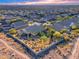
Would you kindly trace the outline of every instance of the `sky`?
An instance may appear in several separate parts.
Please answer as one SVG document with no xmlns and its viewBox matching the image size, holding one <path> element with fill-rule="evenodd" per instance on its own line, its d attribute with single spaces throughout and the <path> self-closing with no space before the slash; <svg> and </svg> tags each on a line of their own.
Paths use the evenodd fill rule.
<svg viewBox="0 0 79 59">
<path fill-rule="evenodd" d="M 38 5 L 41 4 L 79 4 L 79 0 L 0 0 L 0 4 L 8 4 L 12 5 L 10 4 L 14 5 L 12 4 L 21 5 L 30 5 L 35 4 L 33 5 L 38 4 Z"/>
</svg>

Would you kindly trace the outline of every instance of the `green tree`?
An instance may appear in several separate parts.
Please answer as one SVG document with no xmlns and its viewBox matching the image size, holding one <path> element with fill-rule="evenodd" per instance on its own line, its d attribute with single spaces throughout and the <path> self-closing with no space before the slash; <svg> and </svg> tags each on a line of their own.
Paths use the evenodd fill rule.
<svg viewBox="0 0 79 59">
<path fill-rule="evenodd" d="M 73 25 L 69 27 L 73 30 L 77 29 L 77 26 L 75 25 Z"/>
<path fill-rule="evenodd" d="M 67 32 L 68 29 L 65 28 L 61 30 L 60 33 L 64 33 Z"/>
<path fill-rule="evenodd" d="M 47 36 L 44 35 L 40 37 L 40 39 L 46 41 L 48 39 Z"/>
<path fill-rule="evenodd" d="M 64 18 L 60 16 L 56 16 L 58 17 L 56 18 L 58 21 L 62 21 Z"/>
<path fill-rule="evenodd" d="M 59 32 L 57 30 L 53 35 L 54 37 L 59 38 L 63 35 Z"/>
<path fill-rule="evenodd" d="M 4 29 L 0 28 L 0 32 L 4 31 L 2 30 Z"/>
<path fill-rule="evenodd" d="M 17 32 L 17 30 L 13 28 L 9 30 L 9 33 L 12 34 L 16 34 Z"/>
</svg>

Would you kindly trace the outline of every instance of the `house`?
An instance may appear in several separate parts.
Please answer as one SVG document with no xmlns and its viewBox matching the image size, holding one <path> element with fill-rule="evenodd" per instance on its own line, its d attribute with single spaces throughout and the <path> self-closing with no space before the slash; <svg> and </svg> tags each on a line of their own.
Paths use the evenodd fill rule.
<svg viewBox="0 0 79 59">
<path fill-rule="evenodd" d="M 41 33 L 44 29 L 45 28 L 41 25 L 39 26 L 35 25 L 32 25 L 34 26 L 30 26 L 26 28 L 21 30 L 22 33 L 26 34 L 27 38 L 29 39 L 31 37 L 33 39 L 39 38 L 36 36 L 40 31 Z"/>
<path fill-rule="evenodd" d="M 21 21 L 17 21 L 19 22 L 15 22 L 11 24 L 11 27 L 16 29 L 20 29 L 24 28 L 28 26 L 25 22 Z"/>
<path fill-rule="evenodd" d="M 59 31 L 63 29 L 64 28 L 68 28 L 72 25 L 78 23 L 78 19 L 76 18 L 71 18 L 73 19 L 66 20 L 59 22 L 55 23 L 53 26 L 55 29 Z"/>
<path fill-rule="evenodd" d="M 34 26 L 30 26 L 24 29 L 22 29 L 23 32 L 27 34 L 31 33 L 34 34 L 38 33 L 44 30 L 44 27 L 42 25 L 36 26 L 38 25 L 32 25 Z"/>
<path fill-rule="evenodd" d="M 56 20 L 56 15 L 48 15 L 46 16 L 45 16 L 39 20 L 43 21 L 52 21 Z"/>
</svg>

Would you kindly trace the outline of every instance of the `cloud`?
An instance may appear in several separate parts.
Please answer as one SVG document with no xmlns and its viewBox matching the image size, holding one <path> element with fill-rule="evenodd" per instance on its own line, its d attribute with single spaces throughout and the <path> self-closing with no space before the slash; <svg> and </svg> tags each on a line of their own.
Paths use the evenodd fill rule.
<svg viewBox="0 0 79 59">
<path fill-rule="evenodd" d="M 65 3 L 70 4 L 68 3 L 72 4 L 76 4 L 77 3 L 78 5 L 79 1 L 79 0 L 31 0 L 29 1 L 27 0 L 23 2 L 19 2 L 9 3 L 3 3 L 1 4 L 13 5 L 36 5 L 49 4 L 67 4 Z"/>
</svg>

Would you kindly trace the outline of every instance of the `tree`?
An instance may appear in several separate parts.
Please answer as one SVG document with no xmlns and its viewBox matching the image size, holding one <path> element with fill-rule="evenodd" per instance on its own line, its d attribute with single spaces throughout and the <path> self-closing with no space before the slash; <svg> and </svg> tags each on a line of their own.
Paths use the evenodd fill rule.
<svg viewBox="0 0 79 59">
<path fill-rule="evenodd" d="M 32 26 L 34 22 L 33 21 L 29 21 L 28 24 L 30 26 Z"/>
<path fill-rule="evenodd" d="M 16 19 L 12 19 L 8 21 L 11 25 L 13 23 L 16 22 Z"/>
<path fill-rule="evenodd" d="M 41 40 L 46 41 L 48 39 L 47 36 L 44 35 L 40 37 Z"/>
<path fill-rule="evenodd" d="M 67 32 L 67 29 L 65 28 L 61 30 L 60 33 L 63 33 Z"/>
<path fill-rule="evenodd" d="M 77 26 L 76 25 L 72 25 L 70 28 L 73 30 L 77 29 Z"/>
<path fill-rule="evenodd" d="M 17 30 L 13 28 L 9 30 L 9 33 L 12 34 L 16 34 L 17 32 Z"/>
<path fill-rule="evenodd" d="M 73 31 L 75 31 L 75 32 L 79 33 L 79 29 L 77 29 Z"/>
<path fill-rule="evenodd" d="M 60 21 L 62 21 L 64 18 L 60 16 L 57 16 L 57 20 Z"/>
<path fill-rule="evenodd" d="M 2 30 L 4 29 L 0 28 L 0 32 L 4 31 Z"/>
<path fill-rule="evenodd" d="M 54 37 L 59 38 L 63 35 L 59 32 L 57 30 L 53 35 Z"/>
<path fill-rule="evenodd" d="M 51 38 L 53 37 L 53 33 L 55 32 L 55 29 L 50 27 L 48 27 L 47 30 L 48 33 L 46 35 Z"/>
</svg>

